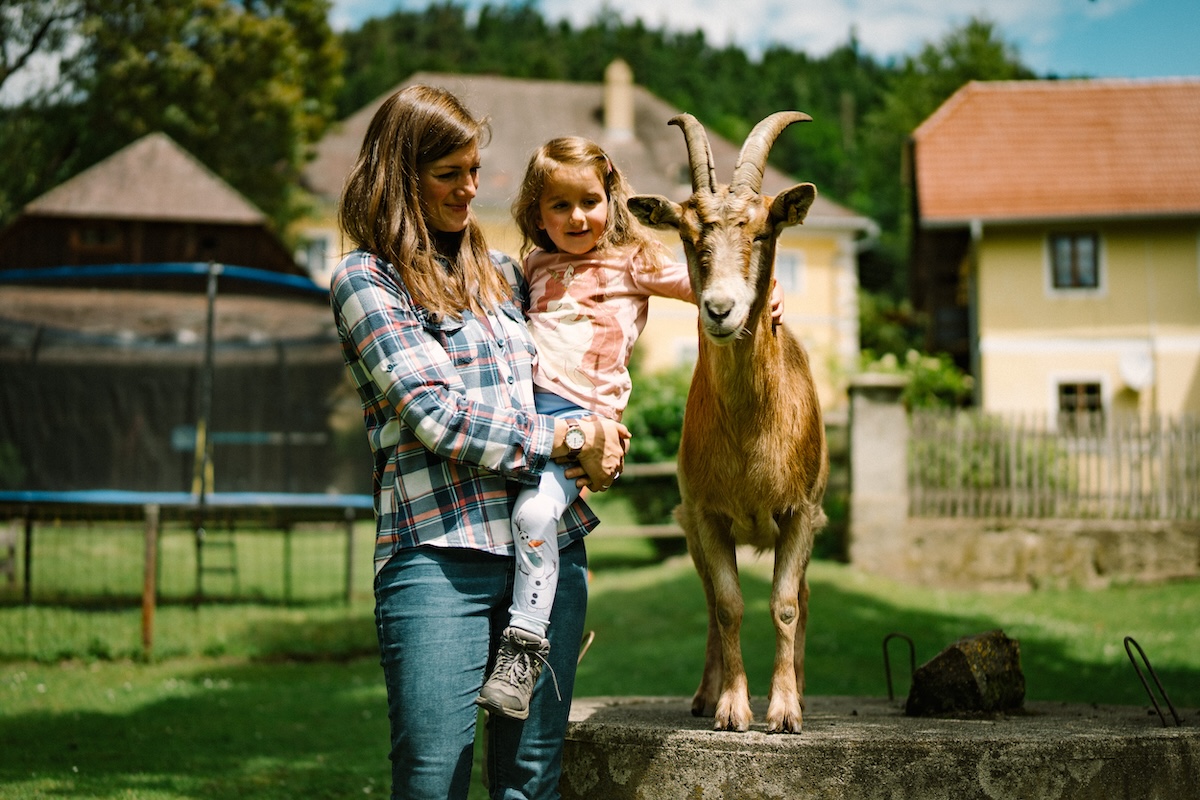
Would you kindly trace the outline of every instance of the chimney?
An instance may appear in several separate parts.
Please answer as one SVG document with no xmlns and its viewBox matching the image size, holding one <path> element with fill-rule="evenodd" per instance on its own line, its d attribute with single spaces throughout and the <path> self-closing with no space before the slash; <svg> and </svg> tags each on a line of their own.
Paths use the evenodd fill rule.
<svg viewBox="0 0 1200 800">
<path fill-rule="evenodd" d="M 627 140 L 633 138 L 634 111 L 633 78 L 631 69 L 627 63 L 620 59 L 615 59 L 606 67 L 604 81 L 604 124 L 606 137 L 611 141 Z"/>
</svg>

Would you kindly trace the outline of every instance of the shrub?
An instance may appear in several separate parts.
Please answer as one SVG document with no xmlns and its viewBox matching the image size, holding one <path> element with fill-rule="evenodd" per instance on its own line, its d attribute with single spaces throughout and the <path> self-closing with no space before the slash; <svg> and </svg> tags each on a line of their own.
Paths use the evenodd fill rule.
<svg viewBox="0 0 1200 800">
<path fill-rule="evenodd" d="M 903 400 L 907 408 L 961 407 L 967 405 L 972 397 L 973 379 L 956 366 L 946 354 L 928 355 L 909 349 L 902 360 L 890 353 L 877 358 L 871 350 L 863 350 L 861 362 L 864 372 L 877 372 L 903 375 L 909 379 L 903 394 Z"/>
<path fill-rule="evenodd" d="M 684 411 L 692 370 L 691 366 L 681 366 L 668 370 L 644 374 L 635 370 L 633 395 L 623 418 L 632 435 L 627 461 L 631 463 L 657 463 L 674 461 L 677 456 L 681 435 Z M 675 475 L 656 477 L 644 477 L 623 486 L 622 493 L 628 498 L 633 515 L 639 524 L 665 524 L 671 522 L 671 512 L 680 500 Z"/>
</svg>

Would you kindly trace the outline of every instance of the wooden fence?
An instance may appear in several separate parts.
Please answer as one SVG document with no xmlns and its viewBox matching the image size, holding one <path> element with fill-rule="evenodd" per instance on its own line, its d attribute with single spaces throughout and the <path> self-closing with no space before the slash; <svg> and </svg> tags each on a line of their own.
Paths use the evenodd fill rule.
<svg viewBox="0 0 1200 800">
<path fill-rule="evenodd" d="M 992 517 L 1190 520 L 1200 519 L 1200 420 L 1191 417 L 1145 419 L 1104 415 L 1065 415 L 1056 419 L 1033 416 L 996 416 L 967 411 L 917 410 L 910 415 L 909 458 L 909 516 Z"/>
</svg>

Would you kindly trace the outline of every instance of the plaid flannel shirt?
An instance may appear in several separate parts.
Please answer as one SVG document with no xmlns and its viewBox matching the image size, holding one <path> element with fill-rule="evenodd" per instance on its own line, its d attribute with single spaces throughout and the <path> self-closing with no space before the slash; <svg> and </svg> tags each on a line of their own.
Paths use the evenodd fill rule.
<svg viewBox="0 0 1200 800">
<path fill-rule="evenodd" d="M 513 287 L 515 303 L 507 300 L 488 312 L 487 326 L 467 310 L 461 320 L 435 319 L 412 299 L 387 261 L 359 250 L 342 260 L 332 278 L 331 301 L 345 362 L 361 398 L 368 440 L 374 456 L 373 482 L 377 536 L 375 554 L 376 573 L 398 549 L 423 545 L 469 548 L 512 555 L 510 512 L 520 485 L 535 483 L 547 464 L 553 445 L 553 419 L 534 412 L 532 377 L 535 349 L 521 313 L 529 295 L 519 267 L 509 256 L 492 252 L 492 261 Z M 578 500 L 559 522 L 560 547 L 583 536 L 599 522 L 585 504 Z"/>
</svg>

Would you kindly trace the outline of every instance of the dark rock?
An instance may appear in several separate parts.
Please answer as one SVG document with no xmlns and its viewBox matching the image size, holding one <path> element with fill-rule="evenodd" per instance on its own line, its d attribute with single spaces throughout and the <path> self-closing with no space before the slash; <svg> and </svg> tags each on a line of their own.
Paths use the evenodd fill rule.
<svg viewBox="0 0 1200 800">
<path fill-rule="evenodd" d="M 1020 663 L 1019 643 L 1009 638 L 999 629 L 958 640 L 914 672 L 905 711 L 908 716 L 926 716 L 983 713 L 1000 713 L 1020 709 L 1024 702 L 1025 682 Z"/>
</svg>

